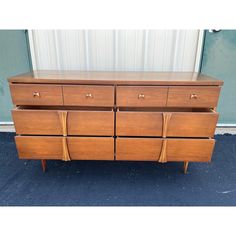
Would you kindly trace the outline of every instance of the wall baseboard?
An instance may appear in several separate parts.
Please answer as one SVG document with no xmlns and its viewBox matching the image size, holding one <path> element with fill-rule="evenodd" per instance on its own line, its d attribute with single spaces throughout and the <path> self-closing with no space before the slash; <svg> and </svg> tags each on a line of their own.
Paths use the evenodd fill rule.
<svg viewBox="0 0 236 236">
<path fill-rule="evenodd" d="M 5 123 L 4 126 L 1 121 L 0 126 L 0 132 L 15 132 L 15 128 L 13 124 L 13 122 L 8 122 L 8 124 Z"/>
<path fill-rule="evenodd" d="M 217 127 L 230 127 L 234 128 L 235 127 L 236 129 L 236 123 L 227 124 L 225 123 L 219 123 L 218 122 Z"/>
<path fill-rule="evenodd" d="M 13 121 L 3 121 L 5 122 L 0 122 L 0 126 L 5 125 L 13 125 Z"/>
</svg>

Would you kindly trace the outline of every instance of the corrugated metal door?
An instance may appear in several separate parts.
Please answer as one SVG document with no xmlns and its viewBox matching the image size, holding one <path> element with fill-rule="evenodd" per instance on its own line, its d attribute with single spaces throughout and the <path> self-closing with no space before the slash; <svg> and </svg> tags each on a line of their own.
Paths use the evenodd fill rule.
<svg viewBox="0 0 236 236">
<path fill-rule="evenodd" d="M 32 30 L 30 33 L 30 41 L 33 65 L 34 69 L 77 70 L 110 71 L 112 70 L 119 71 L 197 71 L 199 65 L 202 42 L 202 31 L 196 30 Z"/>
</svg>

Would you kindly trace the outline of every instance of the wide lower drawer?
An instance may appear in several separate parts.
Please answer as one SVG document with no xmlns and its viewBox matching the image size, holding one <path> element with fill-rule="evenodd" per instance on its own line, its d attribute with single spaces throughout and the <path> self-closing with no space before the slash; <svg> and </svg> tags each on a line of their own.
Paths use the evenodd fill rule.
<svg viewBox="0 0 236 236">
<path fill-rule="evenodd" d="M 204 112 L 200 111 L 200 112 L 147 112 L 125 111 L 117 112 L 116 117 L 116 136 L 155 136 L 178 137 L 212 137 L 214 134 L 216 125 L 218 118 L 218 113 L 209 110 Z M 168 115 L 168 120 L 164 121 Z"/>
<path fill-rule="evenodd" d="M 63 103 L 62 86 L 58 85 L 43 85 L 23 84 L 10 84 L 10 87 L 13 104 L 18 105 L 63 105 Z"/>
<path fill-rule="evenodd" d="M 117 89 L 116 97 L 117 101 L 117 106 L 120 107 L 161 107 L 166 106 L 167 98 L 168 87 L 162 86 L 118 86 Z"/>
<path fill-rule="evenodd" d="M 67 142 L 67 147 L 69 155 L 72 160 L 114 160 L 114 138 L 96 137 L 70 137 L 68 138 L 64 138 Z M 15 139 L 19 157 L 21 159 L 55 159 L 62 160 L 64 154 L 63 141 L 63 137 L 55 137 L 25 136 L 16 136 Z"/>
<path fill-rule="evenodd" d="M 116 160 L 123 160 L 146 161 L 158 161 L 163 150 L 165 148 L 165 153 L 167 161 L 186 161 L 203 162 L 210 162 L 215 143 L 214 139 L 166 139 L 166 143 L 165 147 L 163 145 L 165 139 L 157 138 L 117 138 L 116 143 Z"/>
<path fill-rule="evenodd" d="M 20 109 L 16 109 L 12 111 L 12 115 L 14 122 L 17 134 L 40 135 L 62 135 L 64 131 L 68 135 L 91 135 L 110 136 L 114 136 L 114 112 L 110 111 L 75 111 L 71 110 L 67 111 L 47 110 L 34 110 Z M 61 117 L 61 112 L 66 112 L 65 117 L 65 129 L 63 132 L 63 125 Z"/>
<path fill-rule="evenodd" d="M 220 91 L 220 87 L 214 86 L 170 86 L 168 92 L 167 106 L 170 107 L 202 107 L 213 108 L 217 106 Z"/>
<path fill-rule="evenodd" d="M 64 105 L 89 106 L 114 107 L 114 87 L 112 86 L 102 86 L 82 85 L 74 85 L 72 86 L 68 85 L 63 86 Z"/>
</svg>

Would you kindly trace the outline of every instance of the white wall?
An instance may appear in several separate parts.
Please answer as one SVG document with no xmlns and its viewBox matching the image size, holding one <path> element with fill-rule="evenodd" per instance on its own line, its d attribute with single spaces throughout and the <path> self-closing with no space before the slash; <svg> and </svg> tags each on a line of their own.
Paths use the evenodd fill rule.
<svg viewBox="0 0 236 236">
<path fill-rule="evenodd" d="M 113 70 L 122 71 L 197 71 L 200 61 L 200 57 L 202 45 L 202 31 L 196 30 L 30 30 L 30 44 L 33 67 L 35 69 L 76 70 L 82 70 L 109 71 Z"/>
</svg>

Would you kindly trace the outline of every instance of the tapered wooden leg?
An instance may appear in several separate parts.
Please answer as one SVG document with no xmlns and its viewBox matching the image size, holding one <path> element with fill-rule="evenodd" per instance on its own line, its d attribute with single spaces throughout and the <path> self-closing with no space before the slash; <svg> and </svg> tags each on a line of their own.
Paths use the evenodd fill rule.
<svg viewBox="0 0 236 236">
<path fill-rule="evenodd" d="M 188 173 L 187 172 L 189 162 L 184 162 L 184 174 Z"/>
<path fill-rule="evenodd" d="M 46 160 L 41 160 L 42 168 L 44 173 L 46 170 Z"/>
</svg>

